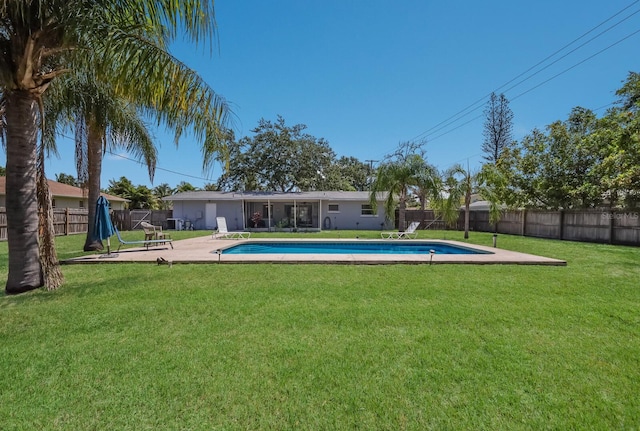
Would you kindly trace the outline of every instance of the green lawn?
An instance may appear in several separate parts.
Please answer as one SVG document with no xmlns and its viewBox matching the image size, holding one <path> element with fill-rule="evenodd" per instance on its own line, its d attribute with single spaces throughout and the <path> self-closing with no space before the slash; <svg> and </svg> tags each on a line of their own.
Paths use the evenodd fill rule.
<svg viewBox="0 0 640 431">
<path fill-rule="evenodd" d="M 497 246 L 567 260 L 567 267 L 496 265 L 406 265 L 372 266 L 338 265 L 175 265 L 171 267 L 147 264 L 63 266 L 66 283 L 58 292 L 37 291 L 18 296 L 0 296 L 0 429 L 5 430 L 213 430 L 454 429 L 636 429 L 640 428 L 640 248 L 542 240 L 500 234 Z M 84 240 L 81 236 L 57 238 L 61 258 L 78 255 Z M 334 231 L 308 236 L 379 237 L 379 232 Z M 461 232 L 421 232 L 421 236 L 462 240 Z M 7 244 L 0 242 L 0 280 L 6 280 Z M 490 234 L 471 233 L 471 242 L 491 245 Z M 175 232 L 173 239 L 197 233 Z"/>
</svg>

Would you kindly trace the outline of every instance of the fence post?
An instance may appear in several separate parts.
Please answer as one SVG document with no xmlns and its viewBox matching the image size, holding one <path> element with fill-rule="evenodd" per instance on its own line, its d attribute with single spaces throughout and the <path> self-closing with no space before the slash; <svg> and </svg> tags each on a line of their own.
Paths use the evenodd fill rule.
<svg viewBox="0 0 640 431">
<path fill-rule="evenodd" d="M 522 221 L 521 232 L 521 236 L 526 236 L 526 228 L 527 214 L 527 210 L 525 207 L 522 212 Z"/>
<path fill-rule="evenodd" d="M 65 220 L 64 235 L 69 235 L 70 225 L 70 212 L 68 207 L 66 208 L 65 209 Z"/>
<path fill-rule="evenodd" d="M 561 211 L 560 209 L 560 225 L 559 234 L 560 238 L 558 239 L 563 240 L 564 238 L 564 231 L 565 213 L 563 208 Z"/>
</svg>

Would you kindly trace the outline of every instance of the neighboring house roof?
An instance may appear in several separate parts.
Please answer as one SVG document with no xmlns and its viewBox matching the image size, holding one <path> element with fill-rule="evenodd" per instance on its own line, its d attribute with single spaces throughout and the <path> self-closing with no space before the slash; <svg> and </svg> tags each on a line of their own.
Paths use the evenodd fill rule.
<svg viewBox="0 0 640 431">
<path fill-rule="evenodd" d="M 482 200 L 471 203 L 469 207 L 470 211 L 475 211 L 473 210 L 482 211 L 486 211 L 490 209 L 490 202 L 485 200 Z M 506 209 L 506 206 L 501 204 L 502 205 L 499 205 L 501 209 Z M 466 209 L 464 205 L 463 205 L 459 208 L 462 210 Z"/>
<path fill-rule="evenodd" d="M 238 200 L 263 200 L 280 201 L 303 200 L 319 200 L 342 201 L 369 201 L 370 192 L 363 191 L 323 191 L 301 192 L 230 192 L 208 191 L 193 191 L 189 192 L 184 192 L 163 198 L 163 200 L 172 201 L 225 200 L 229 201 Z M 387 193 L 380 193 L 376 196 L 378 201 L 382 201 L 386 199 Z"/>
<path fill-rule="evenodd" d="M 50 191 L 53 197 L 63 197 L 85 199 L 88 197 L 88 191 L 84 190 L 81 188 L 61 183 L 52 180 L 48 180 L 47 179 Z M 127 199 L 112 195 L 102 193 L 100 194 L 108 199 L 108 200 L 113 201 L 127 202 Z M 6 195 L 6 177 L 0 177 L 0 195 Z"/>
</svg>

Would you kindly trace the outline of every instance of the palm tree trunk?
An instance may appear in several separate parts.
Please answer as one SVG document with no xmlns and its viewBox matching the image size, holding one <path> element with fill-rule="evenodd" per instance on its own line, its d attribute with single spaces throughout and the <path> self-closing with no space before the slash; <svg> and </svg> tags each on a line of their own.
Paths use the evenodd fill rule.
<svg viewBox="0 0 640 431">
<path fill-rule="evenodd" d="M 38 192 L 39 222 L 40 246 L 40 257 L 44 280 L 47 290 L 54 290 L 60 287 L 64 279 L 57 256 L 55 245 L 55 236 L 54 215 L 52 205 L 51 196 L 47 181 L 44 167 L 45 159 L 45 149 L 41 147 L 39 151 L 37 164 L 38 174 L 37 184 Z"/>
<path fill-rule="evenodd" d="M 468 240 L 469 234 L 470 211 L 471 195 L 471 189 L 467 188 L 465 195 L 465 208 L 464 231 L 464 238 Z"/>
<path fill-rule="evenodd" d="M 38 231 L 37 178 L 36 162 L 37 158 L 38 104 L 36 98 L 26 91 L 11 91 L 6 93 L 6 144 L 7 148 L 6 189 L 7 230 L 9 259 L 9 270 L 5 290 L 7 294 L 16 294 L 43 287 L 44 279 L 39 254 Z"/>
<path fill-rule="evenodd" d="M 95 222 L 96 212 L 96 203 L 100 195 L 100 184 L 102 157 L 102 134 L 97 131 L 95 126 L 90 120 L 87 125 L 88 135 L 87 143 L 88 151 L 87 150 L 88 166 L 88 229 L 84 247 L 84 251 L 89 251 L 102 250 L 103 246 L 102 242 L 99 238 L 95 238 L 93 234 L 93 227 Z"/>
<path fill-rule="evenodd" d="M 398 230 L 401 232 L 405 231 L 406 227 L 406 192 L 403 191 L 400 196 L 399 199 L 399 213 Z"/>
</svg>

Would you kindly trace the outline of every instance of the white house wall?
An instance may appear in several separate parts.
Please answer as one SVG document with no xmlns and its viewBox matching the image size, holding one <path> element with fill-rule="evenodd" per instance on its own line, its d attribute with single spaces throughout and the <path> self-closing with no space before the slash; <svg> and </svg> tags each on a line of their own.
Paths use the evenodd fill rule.
<svg viewBox="0 0 640 431">
<path fill-rule="evenodd" d="M 271 200 L 266 196 L 258 200 L 254 197 L 247 199 L 240 198 L 179 200 L 173 201 L 173 217 L 185 221 L 189 221 L 197 230 L 213 229 L 217 226 L 206 226 L 206 203 L 215 204 L 216 216 L 226 218 L 227 225 L 230 230 L 243 230 L 250 227 L 248 220 L 251 216 L 250 212 L 265 212 L 263 206 L 270 202 L 273 208 L 273 213 L 268 221 L 268 214 L 261 214 L 267 228 L 269 220 L 272 228 L 276 227 L 276 223 L 285 217 L 284 209 L 285 205 L 293 205 L 294 199 L 277 199 Z M 295 200 L 299 204 L 313 204 L 312 214 L 313 228 L 319 228 L 323 230 L 377 230 L 393 228 L 393 221 L 386 220 L 383 203 L 379 201 L 376 214 L 362 214 L 362 205 L 368 205 L 370 201 L 363 199 L 317 199 L 307 197 Z M 338 205 L 338 211 L 329 212 L 329 205 Z M 213 218 L 209 217 L 210 224 Z"/>
<path fill-rule="evenodd" d="M 70 197 L 59 197 L 54 196 L 53 198 L 55 201 L 55 208 L 60 209 L 67 208 L 80 209 L 84 208 L 84 209 L 88 208 L 88 199 L 82 199 Z M 124 202 L 120 201 L 115 201 L 111 200 L 109 201 L 111 210 L 120 210 L 124 209 Z"/>
<path fill-rule="evenodd" d="M 324 231 L 328 225 L 325 220 L 329 217 L 330 223 L 330 229 L 347 230 L 379 230 L 387 228 L 390 223 L 385 220 L 383 204 L 378 204 L 378 210 L 376 215 L 362 215 L 362 206 L 366 202 L 342 201 L 322 201 L 322 208 L 321 221 L 320 226 Z M 338 205 L 338 212 L 329 212 L 329 205 Z"/>
<path fill-rule="evenodd" d="M 206 203 L 216 203 L 216 215 L 219 217 L 225 217 L 227 222 L 228 229 L 233 230 L 242 230 L 242 201 L 173 201 L 173 217 L 185 221 L 190 221 L 195 230 L 213 230 L 218 226 L 206 226 Z"/>
<path fill-rule="evenodd" d="M 229 230 L 244 230 L 243 223 L 243 205 L 242 201 L 217 201 L 217 217 L 225 217 L 226 219 L 227 226 Z"/>
</svg>

